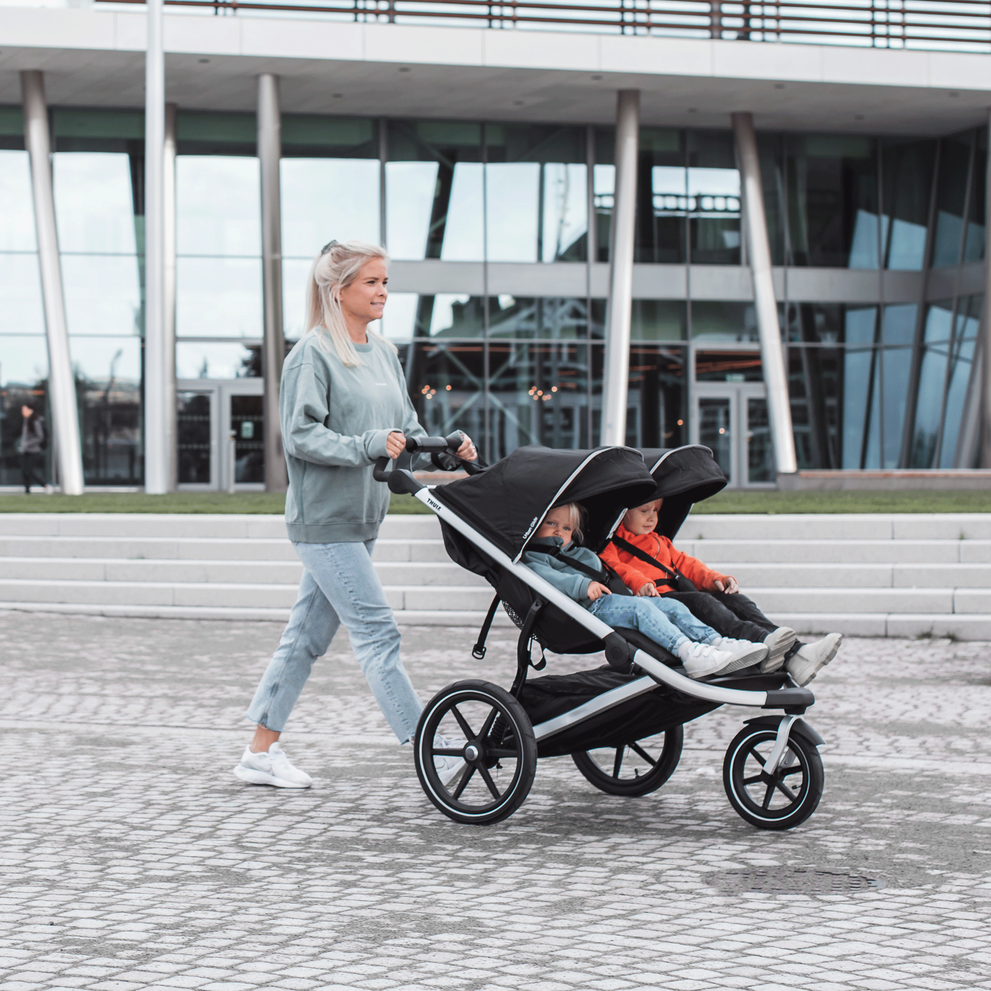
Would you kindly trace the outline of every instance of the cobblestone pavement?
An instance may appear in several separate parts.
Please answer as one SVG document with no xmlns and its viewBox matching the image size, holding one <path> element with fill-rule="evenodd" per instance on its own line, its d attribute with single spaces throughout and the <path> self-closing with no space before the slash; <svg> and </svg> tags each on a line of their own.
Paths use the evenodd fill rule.
<svg viewBox="0 0 991 991">
<path fill-rule="evenodd" d="M 736 816 L 723 796 L 721 754 L 747 712 L 721 709 L 688 728 L 682 765 L 663 789 L 642 799 L 612 798 L 593 789 L 565 757 L 541 762 L 530 798 L 513 818 L 492 827 L 457 826 L 433 810 L 416 783 L 410 749 L 395 746 L 343 640 L 317 669 L 283 740 L 289 754 L 317 780 L 305 793 L 246 787 L 230 774 L 248 736 L 241 714 L 280 632 L 274 624 L 94 618 L 0 613 L 0 718 L 6 764 L 0 791 L 0 989 L 194 989 L 524 989 L 532 991 L 663 989 L 991 989 L 991 655 L 988 643 L 850 640 L 814 685 L 819 700 L 809 719 L 825 738 L 826 793 L 818 811 L 804 826 L 781 834 L 756 831 Z M 495 631 L 485 664 L 470 660 L 473 630 L 420 628 L 404 630 L 408 668 L 423 697 L 457 678 L 484 676 L 508 685 L 513 646 L 506 631 Z M 747 871 L 765 872 L 765 891 L 752 890 Z"/>
</svg>

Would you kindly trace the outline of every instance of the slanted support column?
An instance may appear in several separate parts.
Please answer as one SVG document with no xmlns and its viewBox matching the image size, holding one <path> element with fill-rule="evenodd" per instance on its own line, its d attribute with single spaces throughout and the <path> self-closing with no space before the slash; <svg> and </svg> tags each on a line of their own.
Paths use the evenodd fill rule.
<svg viewBox="0 0 991 991">
<path fill-rule="evenodd" d="M 168 491 L 175 491 L 178 484 L 178 430 L 176 400 L 175 331 L 176 285 L 176 152 L 176 120 L 177 108 L 175 104 L 167 104 L 165 108 L 163 184 L 163 303 L 164 307 L 163 326 L 163 371 L 162 376 L 164 388 L 164 442 L 167 470 L 166 484 Z"/>
<path fill-rule="evenodd" d="M 282 286 L 280 183 L 281 131 L 278 76 L 271 74 L 263 74 L 258 77 L 257 148 L 260 165 L 261 189 L 263 285 L 264 301 L 264 337 L 262 353 L 262 363 L 264 386 L 264 454 L 266 491 L 286 491 L 287 473 L 282 447 L 279 412 L 279 392 L 284 353 Z"/>
<path fill-rule="evenodd" d="M 174 394 L 170 405 L 166 380 L 169 366 L 166 325 L 165 288 L 165 94 L 163 36 L 163 0 L 147 0 L 146 92 L 145 97 L 145 337 L 144 360 L 144 458 L 145 492 L 162 494 L 168 491 L 170 478 L 169 422 L 174 410 Z"/>
<path fill-rule="evenodd" d="M 982 310 L 980 351 L 981 355 L 981 381 L 977 390 L 980 406 L 981 441 L 979 465 L 983 468 L 991 468 L 991 229 L 988 225 L 991 221 L 991 205 L 986 194 L 991 191 L 991 153 L 987 157 L 987 170 L 984 179 L 986 183 L 985 247 L 984 296 Z M 991 115 L 989 115 L 989 134 L 991 134 Z"/>
<path fill-rule="evenodd" d="M 22 97 L 26 148 L 29 153 L 41 281 L 45 317 L 49 365 L 48 385 L 59 480 L 63 492 L 70 495 L 82 494 L 84 486 L 79 421 L 69 347 L 54 205 L 50 137 L 42 72 L 35 70 L 21 72 Z"/>
<path fill-rule="evenodd" d="M 753 278 L 755 303 L 776 469 L 778 475 L 796 473 L 797 467 L 784 356 L 772 275 L 770 248 L 763 198 L 757 142 L 751 113 L 733 113 L 732 117 L 742 181 L 748 251 Z"/>
<path fill-rule="evenodd" d="M 639 90 L 624 90 L 618 92 L 615 155 L 615 191 L 611 233 L 610 278 L 607 310 L 600 441 L 601 445 L 621 445 L 625 443 L 627 410 L 631 324 L 638 149 L 639 139 Z"/>
</svg>

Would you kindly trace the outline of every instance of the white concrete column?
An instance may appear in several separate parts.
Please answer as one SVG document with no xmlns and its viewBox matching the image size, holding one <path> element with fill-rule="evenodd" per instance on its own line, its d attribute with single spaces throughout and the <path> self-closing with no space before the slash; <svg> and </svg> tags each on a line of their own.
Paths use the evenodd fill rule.
<svg viewBox="0 0 991 991">
<path fill-rule="evenodd" d="M 988 150 L 985 179 L 986 185 L 985 237 L 989 240 L 985 247 L 984 272 L 984 293 L 980 333 L 981 339 L 977 350 L 981 353 L 980 379 L 978 391 L 980 407 L 980 427 L 981 439 L 979 464 L 981 468 L 991 468 L 991 229 L 988 225 L 991 221 L 991 202 L 988 202 L 987 193 L 991 191 L 991 149 Z M 989 135 L 991 135 L 991 114 L 989 114 Z"/>
<path fill-rule="evenodd" d="M 146 92 L 145 97 L 145 269 L 144 452 L 145 492 L 163 494 L 169 489 L 169 471 L 168 424 L 170 417 L 166 380 L 168 368 L 165 321 L 165 221 L 164 159 L 165 113 L 163 30 L 163 0 L 147 0 Z"/>
<path fill-rule="evenodd" d="M 178 483 L 178 430 L 176 400 L 175 334 L 176 282 L 176 120 L 177 108 L 175 104 L 167 104 L 165 108 L 163 177 L 163 339 L 164 429 L 164 441 L 167 464 L 167 491 L 175 491 Z"/>
<path fill-rule="evenodd" d="M 611 235 L 610 280 L 607 306 L 600 445 L 621 445 L 625 443 L 627 410 L 632 301 L 632 284 L 635 235 L 637 170 L 639 135 L 639 90 L 624 90 L 618 92 L 615 155 L 615 188 Z"/>
<path fill-rule="evenodd" d="M 763 198 L 758 151 L 752 113 L 733 113 L 732 117 L 740 168 L 748 252 L 753 278 L 755 303 L 776 469 L 778 474 L 791 474 L 797 471 L 797 467 L 786 371 L 772 275 L 770 247 Z"/>
<path fill-rule="evenodd" d="M 279 392 L 284 353 L 282 290 L 281 224 L 280 191 L 281 123 L 279 96 L 279 81 L 276 75 L 265 73 L 258 77 L 257 148 L 260 165 L 261 189 L 263 284 L 264 302 L 264 338 L 262 352 L 262 365 L 264 384 L 264 454 L 266 491 L 285 491 L 287 484 L 287 472 L 282 446 L 279 410 Z"/>
<path fill-rule="evenodd" d="M 26 148 L 29 154 L 49 363 L 48 388 L 59 481 L 63 492 L 70 495 L 82 494 L 84 485 L 78 410 L 69 347 L 54 205 L 50 136 L 42 72 L 35 70 L 21 72 L 22 97 Z"/>
</svg>

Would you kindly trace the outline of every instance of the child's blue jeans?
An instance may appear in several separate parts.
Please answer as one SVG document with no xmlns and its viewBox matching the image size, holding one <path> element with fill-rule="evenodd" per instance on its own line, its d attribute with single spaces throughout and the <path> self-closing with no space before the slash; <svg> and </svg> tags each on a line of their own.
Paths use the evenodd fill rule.
<svg viewBox="0 0 991 991">
<path fill-rule="evenodd" d="M 714 643 L 719 637 L 719 633 L 696 618 L 683 603 L 664 597 L 622 596 L 624 595 L 604 595 L 591 605 L 589 611 L 611 626 L 636 629 L 673 654 L 677 654 L 677 649 L 686 638 L 695 642 Z"/>
</svg>

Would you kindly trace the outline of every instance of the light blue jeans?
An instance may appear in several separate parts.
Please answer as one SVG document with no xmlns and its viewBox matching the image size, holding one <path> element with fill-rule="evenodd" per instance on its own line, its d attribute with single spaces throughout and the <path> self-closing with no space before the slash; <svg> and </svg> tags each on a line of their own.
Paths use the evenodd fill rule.
<svg viewBox="0 0 991 991">
<path fill-rule="evenodd" d="M 678 647 L 686 638 L 695 642 L 712 643 L 719 639 L 719 634 L 711 627 L 698 620 L 682 602 L 664 597 L 647 597 L 614 595 L 604 595 L 590 606 L 590 612 L 613 627 L 625 627 L 638 630 L 673 654 L 677 653 Z"/>
<path fill-rule="evenodd" d="M 279 645 L 262 678 L 247 713 L 249 720 L 281 733 L 317 658 L 324 655 L 341 624 L 347 627 L 353 652 L 382 712 L 402 744 L 412 739 L 423 706 L 410 681 L 400 657 L 400 632 L 370 558 L 375 541 L 319 544 L 294 542 L 293 546 L 305 568 L 298 595 Z"/>
</svg>

